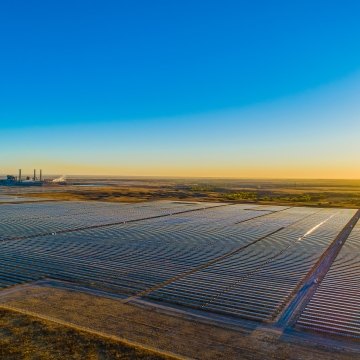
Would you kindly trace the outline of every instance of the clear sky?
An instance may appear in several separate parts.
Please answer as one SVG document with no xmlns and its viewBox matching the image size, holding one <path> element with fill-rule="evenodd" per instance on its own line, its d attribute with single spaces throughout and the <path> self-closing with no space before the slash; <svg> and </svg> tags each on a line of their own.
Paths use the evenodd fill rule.
<svg viewBox="0 0 360 360">
<path fill-rule="evenodd" d="M 360 0 L 306 0 L 296 1 L 224 0 L 220 1 L 206 0 L 133 0 L 115 1 L 67 0 L 55 1 L 1 0 L 0 9 L 0 173 L 16 172 L 19 167 L 25 169 L 42 168 L 49 173 L 82 174 L 241 177 L 360 178 Z"/>
</svg>

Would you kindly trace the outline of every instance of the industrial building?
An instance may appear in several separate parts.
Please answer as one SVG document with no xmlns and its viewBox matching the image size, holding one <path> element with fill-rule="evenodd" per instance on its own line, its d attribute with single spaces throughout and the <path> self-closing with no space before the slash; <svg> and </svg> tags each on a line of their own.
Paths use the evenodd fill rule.
<svg viewBox="0 0 360 360">
<path fill-rule="evenodd" d="M 22 176 L 22 171 L 23 170 L 19 169 L 18 177 L 11 175 L 7 175 L 5 179 L 0 179 L 0 186 L 41 186 L 45 183 L 44 182 L 42 174 L 42 170 L 39 171 L 39 177 L 37 177 L 36 170 L 34 168 L 33 177 L 27 176 L 24 179 Z"/>
</svg>

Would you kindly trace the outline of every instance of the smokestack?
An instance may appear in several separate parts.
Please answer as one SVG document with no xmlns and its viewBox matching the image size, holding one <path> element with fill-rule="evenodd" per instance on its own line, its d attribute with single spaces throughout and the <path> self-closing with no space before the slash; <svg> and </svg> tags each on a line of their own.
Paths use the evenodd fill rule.
<svg viewBox="0 0 360 360">
<path fill-rule="evenodd" d="M 21 182 L 22 178 L 22 171 L 23 170 L 19 169 L 19 174 L 18 181 Z"/>
<path fill-rule="evenodd" d="M 34 169 L 34 175 L 33 180 L 36 181 L 36 169 Z"/>
<path fill-rule="evenodd" d="M 42 181 L 42 169 L 40 169 L 40 181 Z"/>
</svg>

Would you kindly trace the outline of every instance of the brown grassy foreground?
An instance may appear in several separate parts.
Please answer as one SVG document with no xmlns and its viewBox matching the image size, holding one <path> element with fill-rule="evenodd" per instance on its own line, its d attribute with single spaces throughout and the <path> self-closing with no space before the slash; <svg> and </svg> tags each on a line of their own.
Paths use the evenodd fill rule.
<svg viewBox="0 0 360 360">
<path fill-rule="evenodd" d="M 87 333 L 46 321 L 30 316 L 0 308 L 0 359 L 12 359 L 16 360 L 23 359 L 45 360 L 54 359 L 80 359 L 142 359 L 155 360 L 166 359 L 167 357 L 155 354 L 106 339 Z"/>
<path fill-rule="evenodd" d="M 354 180 L 225 180 L 205 179 L 163 180 L 156 179 L 140 180 L 129 180 L 119 180 L 108 183 L 104 181 L 94 180 L 92 184 L 88 181 L 80 186 L 69 183 L 67 186 L 46 186 L 41 189 L 18 189 L 17 192 L 26 191 L 26 196 L 59 200 L 90 200 L 120 202 L 134 202 L 164 199 L 194 201 L 214 201 L 282 205 L 360 208 L 360 181 Z"/>
<path fill-rule="evenodd" d="M 261 360 L 265 359 L 334 360 L 348 360 L 356 358 L 358 354 L 324 348 L 309 344 L 305 345 L 290 343 L 283 339 L 281 334 L 262 331 L 258 329 L 244 331 L 220 327 L 210 323 L 202 323 L 183 316 L 172 316 L 159 311 L 156 307 L 142 307 L 123 303 L 119 300 L 106 298 L 86 293 L 76 292 L 41 284 L 30 286 L 19 286 L 17 291 L 0 292 L 0 306 L 8 306 L 82 327 L 91 329 L 111 336 L 113 335 L 154 348 L 178 354 L 185 357 L 210 360 L 227 359 Z M 81 359 L 106 358 L 96 355 L 107 349 L 110 359 L 130 359 L 138 354 L 132 350 L 124 357 L 111 357 L 115 350 L 121 353 L 113 342 L 106 343 L 104 340 L 85 333 L 78 333 L 68 329 L 55 326 L 33 325 L 34 319 L 30 319 L 15 314 L 13 318 L 5 312 L 4 331 L 7 335 L 8 346 L 17 351 L 22 338 L 25 342 L 26 347 L 30 351 L 40 351 L 49 354 L 59 351 L 77 352 L 84 355 Z M 28 321 L 30 321 L 30 330 L 23 327 Z M 68 350 L 61 349 L 69 343 Z M 72 359 L 77 357 L 65 356 L 64 358 Z M 47 357 L 57 359 L 61 357 Z"/>
</svg>

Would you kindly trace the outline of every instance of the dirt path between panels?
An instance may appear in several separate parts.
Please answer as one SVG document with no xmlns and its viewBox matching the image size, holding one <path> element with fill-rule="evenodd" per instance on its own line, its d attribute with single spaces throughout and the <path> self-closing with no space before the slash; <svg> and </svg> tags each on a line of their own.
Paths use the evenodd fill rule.
<svg viewBox="0 0 360 360">
<path fill-rule="evenodd" d="M 355 353 L 350 349 L 340 351 L 311 344 L 289 343 L 283 340 L 280 333 L 265 330 L 261 327 L 245 330 L 238 327 L 226 327 L 164 312 L 155 306 L 140 306 L 122 303 L 120 299 L 113 299 L 88 293 L 53 287 L 43 284 L 20 286 L 0 292 L 0 311 L 12 310 L 14 316 L 25 315 L 33 318 L 38 317 L 63 329 L 70 329 L 78 331 L 91 337 L 96 336 L 111 344 L 118 341 L 124 345 L 135 346 L 138 350 L 150 352 L 166 358 L 222 359 L 234 359 L 257 360 L 263 359 L 348 360 L 360 357 L 359 353 Z M 112 359 L 117 357 L 108 357 Z"/>
</svg>

